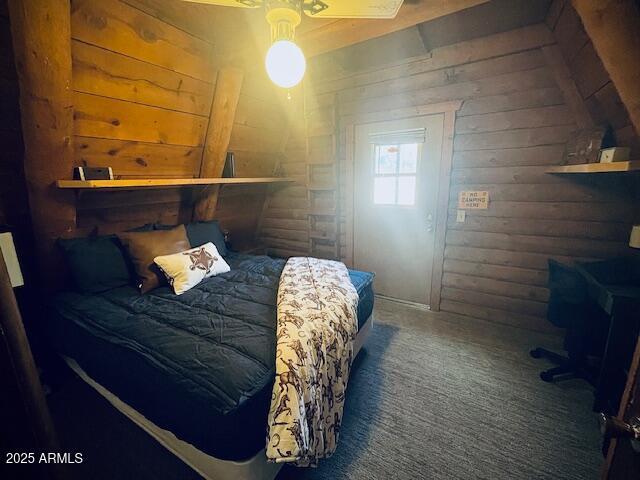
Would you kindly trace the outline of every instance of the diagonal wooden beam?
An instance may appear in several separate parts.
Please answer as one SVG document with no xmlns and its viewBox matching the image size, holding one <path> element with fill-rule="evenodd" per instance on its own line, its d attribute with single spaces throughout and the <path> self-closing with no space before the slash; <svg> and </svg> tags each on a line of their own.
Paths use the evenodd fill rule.
<svg viewBox="0 0 640 480">
<path fill-rule="evenodd" d="M 302 32 L 297 37 L 297 41 L 308 58 L 324 53 L 375 38 L 462 10 L 488 2 L 490 0 L 422 0 L 412 3 L 404 3 L 395 19 L 389 20 L 361 19 L 342 19 L 322 24 L 321 27 Z"/>
<path fill-rule="evenodd" d="M 630 0 L 573 0 L 573 5 L 581 18 L 585 29 L 589 36 L 618 93 L 628 112 L 637 134 L 640 134 L 640 14 L 636 1 Z"/>
<path fill-rule="evenodd" d="M 236 110 L 243 81 L 243 71 L 233 68 L 223 68 L 218 73 L 216 85 L 205 142 L 200 172 L 200 177 L 217 178 L 222 176 L 227 152 L 234 122 Z M 215 186 L 206 190 L 201 198 L 197 201 L 194 211 L 194 219 L 203 221 L 213 219 L 217 204 L 220 186 Z"/>
</svg>

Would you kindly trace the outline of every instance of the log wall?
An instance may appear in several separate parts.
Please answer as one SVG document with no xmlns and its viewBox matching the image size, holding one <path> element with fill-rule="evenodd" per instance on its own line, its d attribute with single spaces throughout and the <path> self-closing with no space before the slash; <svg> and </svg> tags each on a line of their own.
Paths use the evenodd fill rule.
<svg viewBox="0 0 640 480">
<path fill-rule="evenodd" d="M 455 100 L 463 100 L 456 122 L 440 310 L 538 330 L 549 329 L 545 316 L 549 292 L 546 287 L 548 257 L 567 262 L 615 256 L 627 252 L 626 243 L 634 213 L 630 186 L 620 178 L 605 177 L 577 179 L 546 174 L 545 168 L 562 163 L 567 142 L 575 134 L 580 120 L 575 107 L 557 81 L 557 72 L 543 50 L 561 43 L 547 25 L 541 24 L 434 49 L 426 56 L 399 61 L 384 68 L 331 79 L 315 77 L 307 84 L 306 118 L 316 118 L 319 130 L 329 117 L 322 112 L 337 108 L 338 158 L 344 178 L 345 139 L 343 126 L 361 114 Z M 313 207 L 304 202 L 307 193 L 303 187 L 292 187 L 287 197 L 272 199 L 263 224 L 262 237 L 275 248 L 292 253 L 304 253 L 309 230 L 306 213 Z M 488 190 L 491 198 L 488 210 L 467 211 L 466 221 L 458 224 L 455 219 L 457 194 L 462 190 Z M 285 166 L 289 174 L 303 175 L 306 159 L 301 154 L 288 156 Z M 347 230 L 343 217 L 341 229 L 341 255 L 348 261 Z M 608 83 L 583 85 L 576 80 L 576 85 L 582 94 L 597 92 Z M 323 143 L 323 139 L 308 136 L 306 141 Z M 349 187 L 341 183 L 341 199 Z M 590 95 L 584 95 L 587 105 L 594 102 Z M 613 108 L 609 100 L 603 99 L 603 105 Z M 300 145 L 299 138 L 289 148 Z"/>
</svg>

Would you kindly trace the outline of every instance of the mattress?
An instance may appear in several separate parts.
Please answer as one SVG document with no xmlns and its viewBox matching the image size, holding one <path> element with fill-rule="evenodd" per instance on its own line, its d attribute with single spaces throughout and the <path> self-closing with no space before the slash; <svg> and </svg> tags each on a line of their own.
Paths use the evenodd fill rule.
<svg viewBox="0 0 640 480">
<path fill-rule="evenodd" d="M 154 423 L 211 456 L 227 460 L 245 460 L 264 448 L 267 416 L 275 373 L 275 355 L 276 297 L 279 279 L 285 260 L 261 256 L 231 254 L 226 258 L 232 271 L 209 279 L 180 296 L 174 295 L 169 287 L 163 287 L 141 296 L 134 287 L 121 287 L 98 294 L 63 293 L 55 297 L 50 325 L 53 342 L 60 353 L 75 360 L 88 375 Z M 361 326 L 371 314 L 373 307 L 372 273 L 350 271 L 350 277 L 359 294 L 358 321 Z"/>
</svg>

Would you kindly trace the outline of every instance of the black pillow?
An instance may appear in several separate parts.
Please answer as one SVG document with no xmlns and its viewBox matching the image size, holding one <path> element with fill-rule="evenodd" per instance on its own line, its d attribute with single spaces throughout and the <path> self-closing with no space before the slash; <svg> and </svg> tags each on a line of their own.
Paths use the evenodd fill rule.
<svg viewBox="0 0 640 480">
<path fill-rule="evenodd" d="M 130 274 L 120 243 L 115 235 L 83 238 L 65 239 L 59 239 L 58 244 L 64 252 L 76 288 L 82 292 L 97 293 L 129 284 L 131 280 Z"/>
<path fill-rule="evenodd" d="M 158 224 L 154 224 L 153 226 L 153 230 L 162 231 L 171 230 L 175 228 L 176 228 L 177 225 L 172 225 Z"/>
<path fill-rule="evenodd" d="M 148 223 L 137 227 L 126 230 L 126 232 L 142 232 L 153 231 L 154 229 L 154 224 L 152 223 Z"/>
<path fill-rule="evenodd" d="M 192 247 L 197 247 L 205 244 L 208 242 L 213 242 L 221 256 L 227 256 L 227 250 L 223 234 L 217 221 L 213 220 L 208 222 L 199 222 L 191 223 L 186 225 L 187 236 Z"/>
</svg>

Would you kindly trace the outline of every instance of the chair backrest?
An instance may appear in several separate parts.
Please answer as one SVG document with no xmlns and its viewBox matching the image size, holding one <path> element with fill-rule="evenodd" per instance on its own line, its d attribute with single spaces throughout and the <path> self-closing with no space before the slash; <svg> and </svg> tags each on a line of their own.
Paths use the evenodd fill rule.
<svg viewBox="0 0 640 480">
<path fill-rule="evenodd" d="M 570 326 L 573 321 L 578 317 L 584 316 L 588 298 L 586 281 L 576 269 L 572 267 L 553 260 L 549 259 L 548 264 L 549 270 L 548 285 L 550 292 L 549 302 L 547 312 L 547 319 L 556 326 L 565 328 Z"/>
<path fill-rule="evenodd" d="M 551 294 L 568 303 L 575 304 L 582 304 L 587 298 L 587 283 L 583 276 L 574 268 L 549 258 L 548 263 L 549 270 L 548 285 Z"/>
</svg>

